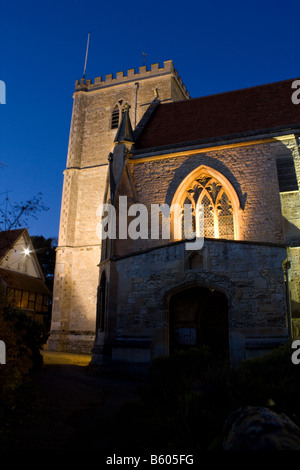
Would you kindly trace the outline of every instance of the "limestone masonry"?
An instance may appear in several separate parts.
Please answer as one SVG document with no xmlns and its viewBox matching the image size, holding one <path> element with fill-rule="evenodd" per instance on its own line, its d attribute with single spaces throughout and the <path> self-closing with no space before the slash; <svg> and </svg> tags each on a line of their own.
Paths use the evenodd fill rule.
<svg viewBox="0 0 300 470">
<path fill-rule="evenodd" d="M 167 355 L 176 350 L 207 345 L 234 363 L 266 352 L 299 333 L 300 219 L 299 179 L 300 175 L 299 139 L 300 131 L 299 109 L 292 102 L 291 80 L 200 98 L 191 99 L 172 62 L 167 60 L 163 66 L 140 67 L 138 74 L 134 69 L 101 78 L 76 81 L 66 169 L 64 175 L 59 238 L 56 261 L 51 332 L 48 349 L 92 353 L 92 362 L 144 365 L 159 355 Z M 184 222 L 171 217 L 172 226 L 169 239 L 147 237 L 135 239 L 100 239 L 96 230 L 101 218 L 98 208 L 104 202 L 111 204 L 119 215 L 119 196 L 127 196 L 128 204 L 133 210 L 136 204 L 143 204 L 150 214 L 152 204 L 180 205 L 191 204 L 195 224 L 200 203 L 204 209 L 204 245 L 200 251 L 187 251 L 184 239 L 175 236 L 176 230 Z M 128 217 L 128 227 L 134 218 Z"/>
</svg>

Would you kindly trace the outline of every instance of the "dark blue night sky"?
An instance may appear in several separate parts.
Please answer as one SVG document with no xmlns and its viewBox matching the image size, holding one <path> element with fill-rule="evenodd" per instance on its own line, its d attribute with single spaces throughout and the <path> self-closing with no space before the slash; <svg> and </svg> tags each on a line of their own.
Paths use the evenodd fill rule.
<svg viewBox="0 0 300 470">
<path fill-rule="evenodd" d="M 43 192 L 43 201 L 51 210 L 40 215 L 37 221 L 32 219 L 29 226 L 30 235 L 58 236 L 63 176 L 66 160 L 75 80 L 82 78 L 88 32 L 91 32 L 86 78 L 92 78 L 143 66 L 143 52 L 147 52 L 146 65 L 172 59 L 192 98 L 300 76 L 299 53 L 299 33 L 300 1 L 287 1 L 191 1 L 187 2 L 155 1 L 151 2 L 117 1 L 108 2 L 92 0 L 85 2 L 74 0 L 17 1 L 0 3 L 0 79 L 6 83 L 6 105 L 0 105 L 0 162 L 5 165 L 0 167 L 0 204 L 7 190 L 11 201 L 27 200 L 39 192 Z"/>
</svg>

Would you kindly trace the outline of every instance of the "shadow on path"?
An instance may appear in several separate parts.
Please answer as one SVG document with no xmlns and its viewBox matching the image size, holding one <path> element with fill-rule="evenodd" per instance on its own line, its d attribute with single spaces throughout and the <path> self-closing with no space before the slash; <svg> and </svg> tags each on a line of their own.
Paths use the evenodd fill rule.
<svg viewBox="0 0 300 470">
<path fill-rule="evenodd" d="M 107 430 L 123 404 L 136 399 L 139 382 L 137 381 L 114 375 L 91 375 L 88 366 L 91 356 L 86 356 L 62 353 L 43 352 L 44 364 L 41 370 L 34 374 L 33 380 L 34 394 L 32 406 L 20 427 L 16 430 L 14 438 L 10 445 L 10 450 L 97 450 L 104 453 L 108 444 L 107 439 Z"/>
</svg>

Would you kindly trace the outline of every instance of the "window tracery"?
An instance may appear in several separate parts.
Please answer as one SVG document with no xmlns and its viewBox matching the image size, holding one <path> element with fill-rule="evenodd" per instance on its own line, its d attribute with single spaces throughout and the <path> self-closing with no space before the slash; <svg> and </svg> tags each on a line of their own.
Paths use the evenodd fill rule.
<svg viewBox="0 0 300 470">
<path fill-rule="evenodd" d="M 125 104 L 124 100 L 119 100 L 114 107 L 112 112 L 111 119 L 111 129 L 116 129 L 118 128 L 121 121 L 123 115 L 125 111 L 125 107 L 124 109 Z"/>
<path fill-rule="evenodd" d="M 223 185 L 214 177 L 207 174 L 203 174 L 194 180 L 186 189 L 182 198 L 183 202 L 182 207 L 186 204 L 190 204 L 192 212 L 192 226 L 194 232 L 196 227 L 195 216 L 198 214 L 200 205 L 203 205 L 204 219 L 204 236 L 210 238 L 217 238 L 234 239 L 234 221 L 233 206 Z M 188 238 L 190 234 L 184 234 Z"/>
</svg>

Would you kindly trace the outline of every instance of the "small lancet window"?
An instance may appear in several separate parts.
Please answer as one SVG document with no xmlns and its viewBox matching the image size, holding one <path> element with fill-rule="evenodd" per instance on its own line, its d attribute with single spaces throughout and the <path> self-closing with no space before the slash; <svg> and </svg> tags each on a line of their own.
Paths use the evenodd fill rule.
<svg viewBox="0 0 300 470">
<path fill-rule="evenodd" d="M 190 256 L 189 261 L 189 268 L 192 269 L 203 269 L 204 264 L 202 255 L 198 253 L 194 253 Z"/>
<path fill-rule="evenodd" d="M 111 119 L 111 129 L 117 129 L 119 126 L 123 115 L 125 111 L 124 106 L 124 101 L 120 99 L 113 109 Z"/>
<path fill-rule="evenodd" d="M 119 124 L 119 109 L 118 105 L 116 105 L 112 113 L 111 128 L 114 129 L 118 128 Z"/>
</svg>

